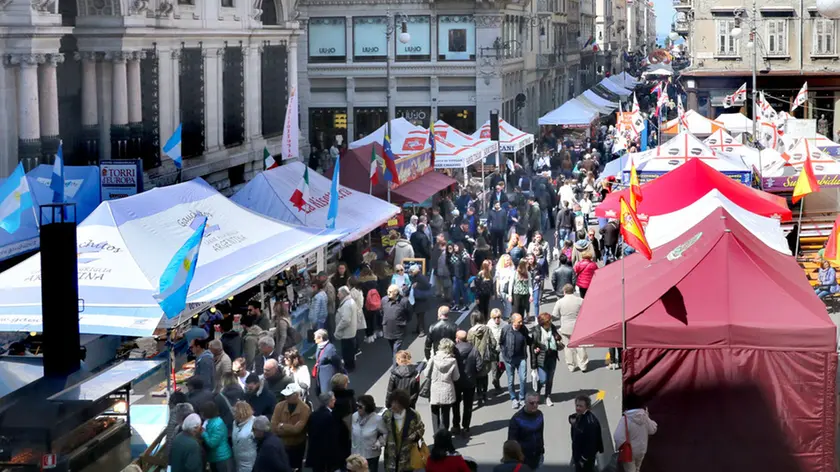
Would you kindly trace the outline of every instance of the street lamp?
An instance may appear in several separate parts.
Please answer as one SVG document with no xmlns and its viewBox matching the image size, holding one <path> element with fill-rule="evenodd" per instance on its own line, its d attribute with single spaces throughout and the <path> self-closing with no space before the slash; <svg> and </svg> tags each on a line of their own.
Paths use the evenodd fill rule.
<svg viewBox="0 0 840 472">
<path fill-rule="evenodd" d="M 391 84 L 391 67 L 392 63 L 391 46 L 391 39 L 396 30 L 396 20 L 392 15 L 390 8 L 386 12 L 387 21 L 386 30 L 386 49 L 387 53 L 386 62 L 386 100 L 387 114 L 386 133 L 391 139 L 391 122 L 393 119 L 391 103 L 392 99 Z M 411 37 L 407 30 L 408 17 L 403 13 L 396 13 L 395 16 L 399 18 L 400 22 L 400 33 L 397 38 L 400 43 L 405 44 L 410 43 Z M 388 202 L 390 202 L 390 184 L 389 182 L 387 193 Z"/>
<path fill-rule="evenodd" d="M 836 19 L 840 18 L 840 0 L 816 0 L 816 9 L 820 15 L 826 18 Z"/>
</svg>

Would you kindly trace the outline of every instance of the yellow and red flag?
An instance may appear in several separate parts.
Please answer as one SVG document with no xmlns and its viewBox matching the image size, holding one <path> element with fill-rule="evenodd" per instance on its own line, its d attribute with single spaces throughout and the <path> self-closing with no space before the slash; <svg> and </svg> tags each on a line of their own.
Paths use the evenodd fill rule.
<svg viewBox="0 0 840 472">
<path fill-rule="evenodd" d="M 629 189 L 630 197 L 630 207 L 635 213 L 638 208 L 638 204 L 643 201 L 643 196 L 640 183 L 636 169 L 635 164 L 631 159 L 630 185 Z"/>
<path fill-rule="evenodd" d="M 838 236 L 838 232 L 840 232 L 840 214 L 838 214 L 837 218 L 836 218 L 830 235 L 826 244 L 826 248 L 823 257 L 823 259 L 835 264 L 840 264 L 840 236 Z"/>
<path fill-rule="evenodd" d="M 622 196 L 620 199 L 620 231 L 625 243 L 631 246 L 649 260 L 652 258 L 652 251 L 646 239 L 643 228 L 636 214 Z"/>
<path fill-rule="evenodd" d="M 796 182 L 793 193 L 792 200 L 793 203 L 797 203 L 801 198 L 811 193 L 818 192 L 820 191 L 820 187 L 813 171 L 808 140 L 804 140 L 805 150 L 805 160 L 801 171 Z"/>
</svg>

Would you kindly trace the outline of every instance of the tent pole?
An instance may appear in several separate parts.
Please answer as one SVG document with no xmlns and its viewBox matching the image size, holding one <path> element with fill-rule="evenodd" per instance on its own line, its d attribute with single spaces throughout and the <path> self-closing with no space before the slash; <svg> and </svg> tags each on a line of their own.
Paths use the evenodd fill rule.
<svg viewBox="0 0 840 472">
<path fill-rule="evenodd" d="M 622 330 L 622 350 L 627 349 L 626 317 L 625 284 L 625 268 L 624 257 L 621 257 L 621 308 Z"/>
<path fill-rule="evenodd" d="M 801 230 L 802 218 L 805 198 L 804 195 L 800 203 L 800 207 L 798 219 L 797 230 L 797 235 L 796 239 L 795 252 L 793 255 L 796 261 L 798 258 L 799 247 L 800 241 Z"/>
<path fill-rule="evenodd" d="M 485 182 L 485 178 L 484 159 L 482 159 L 481 170 L 482 192 L 482 214 L 486 214 L 487 209 L 486 206 L 486 195 Z"/>
</svg>

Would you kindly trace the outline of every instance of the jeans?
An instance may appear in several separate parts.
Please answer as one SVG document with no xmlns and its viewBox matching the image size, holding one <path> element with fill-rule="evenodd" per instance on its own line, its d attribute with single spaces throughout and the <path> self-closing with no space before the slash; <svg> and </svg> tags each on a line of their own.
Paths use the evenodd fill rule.
<svg viewBox="0 0 840 472">
<path fill-rule="evenodd" d="M 551 396 L 555 371 L 557 363 L 557 354 L 555 353 L 549 352 L 546 356 L 542 367 L 538 367 L 538 386 L 541 390 L 544 385 L 544 395 L 546 399 Z"/>
<path fill-rule="evenodd" d="M 519 379 L 519 401 L 524 403 L 527 387 L 527 383 L 526 379 L 527 373 L 527 366 L 526 359 L 523 359 L 517 362 L 505 362 L 506 372 L 508 380 L 508 391 L 511 401 L 516 401 L 517 399 L 514 388 L 515 370 L 518 369 Z"/>
<path fill-rule="evenodd" d="M 502 309 L 502 316 L 503 320 L 508 320 L 512 313 L 512 303 L 508 299 L 506 294 L 504 294 L 499 297 L 502 306 L 501 311 Z"/>
<path fill-rule="evenodd" d="M 396 366 L 396 361 L 395 356 L 397 352 L 401 350 L 403 341 L 402 337 L 399 339 L 388 339 L 389 345 L 391 346 L 392 354 L 392 362 L 393 366 Z"/>
<path fill-rule="evenodd" d="M 611 260 L 615 260 L 616 256 L 616 246 L 603 246 L 603 254 L 602 258 L 603 258 L 604 265 L 607 265 Z"/>
<path fill-rule="evenodd" d="M 816 291 L 815 292 L 818 297 L 822 299 L 827 297 L 831 295 L 831 294 L 830 290 L 822 289 L 823 288 L 818 288 L 814 290 Z"/>
<path fill-rule="evenodd" d="M 620 366 L 621 365 L 622 349 L 620 348 L 609 348 L 608 351 L 610 356 L 611 362 L 616 364 Z"/>
<path fill-rule="evenodd" d="M 346 369 L 351 370 L 355 370 L 355 361 L 356 347 L 355 338 L 351 338 L 347 339 L 341 339 L 340 342 L 341 353 Z"/>
<path fill-rule="evenodd" d="M 468 429 L 471 423 L 475 387 L 462 390 L 456 388 L 456 402 L 453 406 L 453 427 L 458 428 L 462 427 Z M 462 423 L 461 407 L 463 403 L 463 421 Z"/>
<path fill-rule="evenodd" d="M 547 234 L 549 230 L 549 225 L 548 210 L 546 209 L 542 209 L 541 212 L 541 231 L 543 235 Z"/>
<path fill-rule="evenodd" d="M 462 304 L 461 301 L 463 301 L 463 305 L 467 305 L 467 295 L 464 281 L 457 277 L 452 277 L 452 288 L 453 286 L 452 294 L 453 306 Z"/>
<path fill-rule="evenodd" d="M 449 430 L 450 426 L 450 412 L 453 405 L 431 405 L 432 423 L 432 427 L 435 433 L 442 428 Z"/>
<path fill-rule="evenodd" d="M 443 276 L 435 275 L 434 279 L 435 283 L 436 292 L 441 299 L 445 300 L 449 300 L 452 296 L 452 279 L 448 276 Z"/>
<path fill-rule="evenodd" d="M 535 317 L 539 315 L 540 311 L 540 301 L 542 289 L 540 281 L 537 286 L 532 287 L 532 295 L 533 301 L 531 305 L 531 310 L 530 314 Z"/>
<path fill-rule="evenodd" d="M 556 242 L 558 248 L 562 249 L 563 245 L 562 246 L 563 241 L 571 240 L 572 230 L 569 228 L 559 228 L 558 231 L 558 238 Z"/>
</svg>

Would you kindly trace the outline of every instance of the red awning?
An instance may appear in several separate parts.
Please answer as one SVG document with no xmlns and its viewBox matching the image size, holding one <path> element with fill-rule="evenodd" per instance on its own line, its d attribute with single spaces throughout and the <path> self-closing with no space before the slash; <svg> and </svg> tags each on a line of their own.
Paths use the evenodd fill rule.
<svg viewBox="0 0 840 472">
<path fill-rule="evenodd" d="M 767 217 L 779 217 L 783 221 L 792 220 L 792 214 L 784 198 L 754 189 L 735 181 L 714 169 L 700 159 L 690 159 L 688 162 L 642 186 L 643 201 L 639 205 L 638 210 L 639 218 L 646 221 L 648 217 L 670 213 L 685 208 L 704 196 L 714 189 L 718 189 L 722 194 L 737 205 L 751 212 Z M 625 190 L 612 193 L 596 208 L 596 215 L 600 217 L 617 218 L 619 210 L 619 199 L 623 196 L 629 202 L 629 191 Z"/>
<path fill-rule="evenodd" d="M 391 190 L 392 202 L 399 203 L 407 202 L 422 203 L 436 193 L 452 185 L 457 184 L 456 180 L 444 174 L 434 171 L 426 174 L 406 184 L 400 185 L 398 188 Z"/>
<path fill-rule="evenodd" d="M 793 258 L 768 247 L 741 225 L 723 209 L 718 209 L 678 239 L 655 250 L 651 262 L 640 255 L 632 255 L 624 261 L 625 284 L 624 288 L 627 346 L 643 348 L 708 349 L 732 347 L 777 350 L 834 352 L 836 344 L 836 327 L 827 314 L 825 305 L 818 299 Z M 621 264 L 615 263 L 597 270 L 572 334 L 571 345 L 622 346 L 621 309 L 622 305 Z"/>
</svg>

